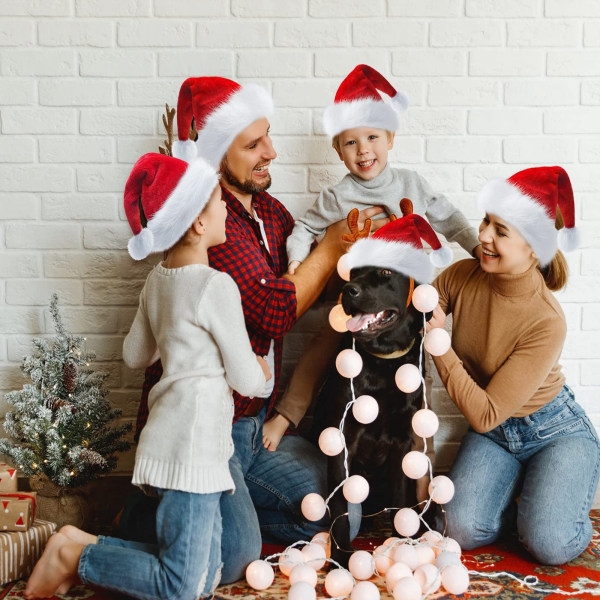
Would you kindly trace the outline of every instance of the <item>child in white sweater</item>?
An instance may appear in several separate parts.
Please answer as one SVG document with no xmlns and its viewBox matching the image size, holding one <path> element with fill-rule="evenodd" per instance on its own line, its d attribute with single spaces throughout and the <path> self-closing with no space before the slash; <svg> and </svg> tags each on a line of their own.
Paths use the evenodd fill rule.
<svg viewBox="0 0 600 600">
<path fill-rule="evenodd" d="M 169 249 L 165 259 L 151 271 L 141 293 L 138 311 L 123 347 L 123 359 L 131 368 L 143 368 L 161 357 L 164 370 L 161 380 L 150 392 L 148 421 L 141 435 L 136 454 L 132 483 L 158 496 L 157 525 L 158 546 L 91 535 L 68 525 L 52 538 L 27 583 L 26 598 L 43 597 L 66 592 L 77 574 L 85 584 L 94 584 L 133 597 L 144 599 L 186 599 L 211 596 L 218 582 L 221 563 L 221 537 L 220 494 L 235 490 L 227 462 L 234 452 L 231 433 L 233 410 L 232 388 L 247 396 L 262 392 L 270 375 L 265 361 L 252 353 L 243 317 L 239 292 L 231 276 L 208 267 L 207 249 L 225 241 L 226 210 L 215 171 L 200 159 L 188 165 L 179 159 L 148 153 L 136 163 L 125 188 L 125 211 L 134 234 L 128 248 L 133 258 L 142 259 L 150 253 Z"/>
</svg>

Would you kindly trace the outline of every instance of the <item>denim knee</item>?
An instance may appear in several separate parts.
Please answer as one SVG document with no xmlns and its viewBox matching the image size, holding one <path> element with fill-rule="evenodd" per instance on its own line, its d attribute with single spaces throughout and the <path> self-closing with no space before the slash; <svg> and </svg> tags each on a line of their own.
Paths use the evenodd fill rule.
<svg viewBox="0 0 600 600">
<path fill-rule="evenodd" d="M 447 529 L 447 535 L 457 541 L 463 550 L 471 550 L 492 543 L 497 540 L 500 534 L 500 524 L 486 523 L 478 522 L 477 517 L 471 510 L 466 510 L 458 506 L 449 506 L 446 511 Z"/>
<path fill-rule="evenodd" d="M 229 554 L 226 561 L 224 561 L 221 572 L 221 585 L 223 585 L 235 582 L 245 577 L 245 571 L 249 563 L 260 558 L 262 543 L 261 537 L 259 531 L 259 535 L 249 535 L 239 538 L 236 548 L 236 552 Z"/>
</svg>

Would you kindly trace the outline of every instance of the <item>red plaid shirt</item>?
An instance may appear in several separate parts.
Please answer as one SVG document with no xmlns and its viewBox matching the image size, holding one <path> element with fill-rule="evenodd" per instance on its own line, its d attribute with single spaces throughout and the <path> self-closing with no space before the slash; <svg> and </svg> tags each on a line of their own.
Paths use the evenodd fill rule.
<svg viewBox="0 0 600 600">
<path fill-rule="evenodd" d="M 274 391 L 269 399 L 268 414 L 271 412 L 278 386 L 282 355 L 283 337 L 296 321 L 296 296 L 294 283 L 282 277 L 287 267 L 286 240 L 290 234 L 294 224 L 292 217 L 282 204 L 266 192 L 255 194 L 252 199 L 254 211 L 263 222 L 270 251 L 266 250 L 261 234 L 259 224 L 252 218 L 239 201 L 226 189 L 222 187 L 222 195 L 227 204 L 228 214 L 226 224 L 227 242 L 209 249 L 209 259 L 211 267 L 228 273 L 236 282 L 240 291 L 247 330 L 253 350 L 257 355 L 266 356 L 273 338 L 275 358 Z M 148 395 L 150 390 L 159 380 L 162 374 L 162 364 L 158 361 L 146 369 L 136 428 L 136 440 L 146 422 L 148 414 Z M 233 392 L 235 407 L 234 422 L 240 418 L 252 400 Z"/>
</svg>

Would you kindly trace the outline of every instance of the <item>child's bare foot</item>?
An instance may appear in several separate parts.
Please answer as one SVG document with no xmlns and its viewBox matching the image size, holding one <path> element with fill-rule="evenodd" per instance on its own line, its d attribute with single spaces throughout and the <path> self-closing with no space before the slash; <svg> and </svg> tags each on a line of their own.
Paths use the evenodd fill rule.
<svg viewBox="0 0 600 600">
<path fill-rule="evenodd" d="M 276 450 L 282 437 L 290 424 L 289 420 L 278 412 L 276 415 L 263 424 L 263 445 L 267 450 L 272 451 Z"/>
<path fill-rule="evenodd" d="M 71 525 L 64 525 L 59 531 L 59 533 L 63 534 L 72 541 L 82 545 L 96 544 L 98 539 L 97 536 L 90 534 Z M 76 576 L 64 582 L 57 588 L 55 594 L 62 595 L 67 594 L 71 588 L 79 583 L 79 577 Z"/>
<path fill-rule="evenodd" d="M 27 583 L 24 595 L 27 599 L 38 598 L 45 598 L 53 596 L 61 585 L 77 576 L 79 560 L 84 546 L 73 541 L 60 532 L 50 537 L 42 556 L 36 565 Z"/>
</svg>

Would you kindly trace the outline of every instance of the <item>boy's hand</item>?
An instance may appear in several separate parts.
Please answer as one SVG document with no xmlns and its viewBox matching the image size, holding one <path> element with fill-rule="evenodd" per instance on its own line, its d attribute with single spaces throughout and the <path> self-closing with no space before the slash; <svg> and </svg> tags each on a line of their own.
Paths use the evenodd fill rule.
<svg viewBox="0 0 600 600">
<path fill-rule="evenodd" d="M 271 375 L 269 367 L 267 362 L 264 358 L 257 355 L 256 356 L 257 362 L 258 362 L 265 376 L 266 381 L 270 380 L 272 375 Z"/>
<path fill-rule="evenodd" d="M 289 263 L 287 272 L 290 276 L 291 275 L 295 274 L 296 270 L 300 265 L 301 261 L 294 260 Z"/>
<path fill-rule="evenodd" d="M 445 326 L 446 315 L 438 304 L 433 311 L 433 315 L 431 319 L 427 322 L 426 327 L 426 331 L 428 332 L 435 328 L 444 328 Z"/>
<path fill-rule="evenodd" d="M 263 428 L 263 445 L 267 450 L 272 451 L 276 450 L 281 439 L 288 427 L 290 422 L 287 418 L 277 412 L 271 419 L 264 423 Z"/>
</svg>

